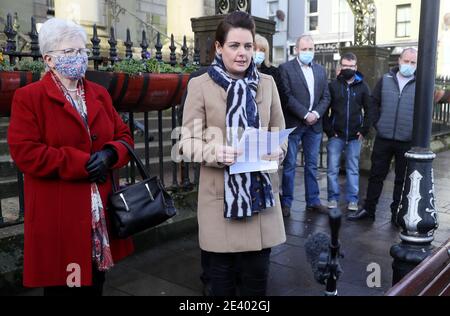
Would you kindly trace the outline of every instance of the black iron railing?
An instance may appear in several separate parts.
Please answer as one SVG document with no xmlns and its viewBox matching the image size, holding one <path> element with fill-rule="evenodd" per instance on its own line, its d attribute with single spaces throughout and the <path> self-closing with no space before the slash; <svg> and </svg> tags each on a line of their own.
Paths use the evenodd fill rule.
<svg viewBox="0 0 450 316">
<path fill-rule="evenodd" d="M 183 190 L 183 191 L 192 190 L 198 182 L 198 166 L 191 164 L 175 163 L 170 157 L 171 147 L 176 144 L 177 140 L 172 138 L 169 130 L 173 131 L 182 124 L 179 120 L 179 104 L 167 104 L 167 110 L 152 111 L 139 113 L 133 112 L 121 113 L 123 119 L 129 126 L 137 145 L 140 149 L 136 148 L 137 153 L 141 155 L 146 167 L 150 174 L 158 175 L 170 191 Z M 19 61 L 25 58 L 31 58 L 36 61 L 42 58 L 39 46 L 35 19 L 31 17 L 31 30 L 29 34 L 31 41 L 30 51 L 17 51 L 16 42 L 17 33 L 13 29 L 12 15 L 8 14 L 4 31 L 7 38 L 6 44 L 2 50 L 4 57 L 9 57 L 9 63 L 12 67 Z M 121 61 L 114 28 L 111 28 L 108 41 L 109 47 L 109 56 L 101 56 L 101 40 L 98 36 L 97 26 L 93 25 L 92 54 L 89 58 L 91 67 L 97 72 L 102 66 L 107 68 Z M 0 202 L 0 227 L 8 226 L 22 223 L 24 216 L 24 207 L 23 174 L 17 170 L 17 195 L 19 199 L 19 210 L 13 213 L 18 213 L 17 220 L 4 220 Z M 169 47 L 170 52 L 168 64 L 175 67 L 178 63 L 177 56 L 177 48 L 172 34 Z M 136 180 L 135 167 L 132 163 L 122 171 L 122 177 L 128 182 L 133 184 Z M 146 31 L 143 31 L 140 44 L 141 52 L 140 57 L 144 60 L 150 57 Z M 186 44 L 186 37 L 184 37 L 180 55 L 180 63 L 183 67 L 189 64 L 189 49 Z M 158 32 L 155 48 L 155 59 L 163 64 L 163 45 L 160 34 Z M 125 42 L 125 59 L 133 58 L 133 43 L 128 29 Z M 198 65 L 200 61 L 198 45 L 194 50 L 192 64 Z M 195 175 L 192 183 L 191 174 Z M 170 181 L 171 185 L 166 184 Z"/>
</svg>

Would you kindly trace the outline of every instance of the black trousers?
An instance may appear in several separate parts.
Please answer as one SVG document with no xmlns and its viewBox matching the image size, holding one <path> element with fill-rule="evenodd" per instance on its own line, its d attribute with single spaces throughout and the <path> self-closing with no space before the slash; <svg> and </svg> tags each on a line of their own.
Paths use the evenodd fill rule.
<svg viewBox="0 0 450 316">
<path fill-rule="evenodd" d="M 271 249 L 267 249 L 257 252 L 233 253 L 217 254 L 219 253 L 208 253 L 208 269 L 207 273 L 210 284 L 211 294 L 214 296 L 226 297 L 241 296 L 250 296 L 257 297 L 266 296 L 267 282 L 268 278 Z"/>
<path fill-rule="evenodd" d="M 365 209 L 370 213 L 374 214 L 383 189 L 383 184 L 390 170 L 392 159 L 395 158 L 395 179 L 393 197 L 393 201 L 391 205 L 391 212 L 395 214 L 400 204 L 401 196 L 406 174 L 407 162 L 405 155 L 411 148 L 411 143 L 385 139 L 377 137 L 374 146 L 372 156 L 372 165 L 369 180 L 365 205 Z"/>
<path fill-rule="evenodd" d="M 86 287 L 75 288 L 63 287 L 65 286 L 57 287 L 44 287 L 44 296 L 49 296 L 70 297 L 74 296 L 76 297 L 103 296 L 103 288 L 105 281 L 105 272 L 101 272 L 93 268 L 93 281 L 92 286 Z"/>
</svg>

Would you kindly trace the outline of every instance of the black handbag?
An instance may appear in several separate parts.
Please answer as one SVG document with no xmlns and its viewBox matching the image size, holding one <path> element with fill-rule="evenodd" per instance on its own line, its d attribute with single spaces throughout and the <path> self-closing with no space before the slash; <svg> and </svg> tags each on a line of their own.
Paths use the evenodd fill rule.
<svg viewBox="0 0 450 316">
<path fill-rule="evenodd" d="M 114 235 L 119 238 L 124 239 L 143 231 L 158 225 L 175 216 L 177 212 L 176 211 L 173 200 L 166 190 L 158 177 L 154 177 L 150 178 L 142 163 L 128 143 L 122 141 L 118 141 L 122 144 L 126 146 L 132 159 L 135 163 L 142 177 L 143 181 L 139 183 L 131 185 L 118 189 L 116 183 L 113 178 L 113 191 L 109 199 L 109 210 L 110 218 Z"/>
</svg>

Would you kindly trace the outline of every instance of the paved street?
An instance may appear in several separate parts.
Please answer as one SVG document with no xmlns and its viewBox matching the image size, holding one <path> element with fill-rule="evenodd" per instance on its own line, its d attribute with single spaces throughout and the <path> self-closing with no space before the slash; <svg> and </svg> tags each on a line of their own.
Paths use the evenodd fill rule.
<svg viewBox="0 0 450 316">
<path fill-rule="evenodd" d="M 143 253 L 137 254 L 120 263 L 108 274 L 105 289 L 105 295 L 142 295 L 199 296 L 202 292 L 202 284 L 199 278 L 201 272 L 200 263 L 200 253 L 196 233 L 183 238 L 162 244 Z M 399 241 L 398 230 L 390 224 L 390 206 L 394 176 L 390 174 L 385 186 L 375 224 L 343 222 L 340 236 L 345 256 L 342 262 L 344 273 L 338 284 L 340 295 L 371 296 L 382 296 L 391 287 L 392 271 L 391 266 L 392 260 L 389 254 L 390 247 Z M 292 217 L 286 221 L 287 243 L 273 249 L 268 294 L 274 296 L 301 296 L 322 295 L 323 288 L 314 281 L 310 266 L 306 260 L 304 244 L 309 234 L 320 232 L 328 232 L 328 216 L 305 212 L 303 179 L 302 168 L 299 168 L 296 183 L 296 198 Z M 450 164 L 450 151 L 438 155 L 435 165 L 436 195 L 440 218 L 440 228 L 436 235 L 435 245 L 442 245 L 450 236 Z M 374 262 L 381 266 L 382 278 L 381 288 L 371 289 L 367 287 L 366 281 L 369 274 L 366 266 Z M 326 174 L 321 171 L 320 182 L 323 203 L 326 203 Z M 364 196 L 368 178 L 363 177 L 361 184 L 362 196 Z M 42 290 L 34 290 L 25 294 L 32 295 L 40 295 Z"/>
</svg>

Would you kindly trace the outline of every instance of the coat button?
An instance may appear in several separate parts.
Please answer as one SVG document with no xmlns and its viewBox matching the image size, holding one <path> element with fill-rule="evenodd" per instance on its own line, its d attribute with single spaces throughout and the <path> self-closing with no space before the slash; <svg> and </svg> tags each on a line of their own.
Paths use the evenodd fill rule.
<svg viewBox="0 0 450 316">
<path fill-rule="evenodd" d="M 94 134 L 94 135 L 91 136 L 92 141 L 97 141 L 98 137 L 98 136 Z"/>
</svg>

